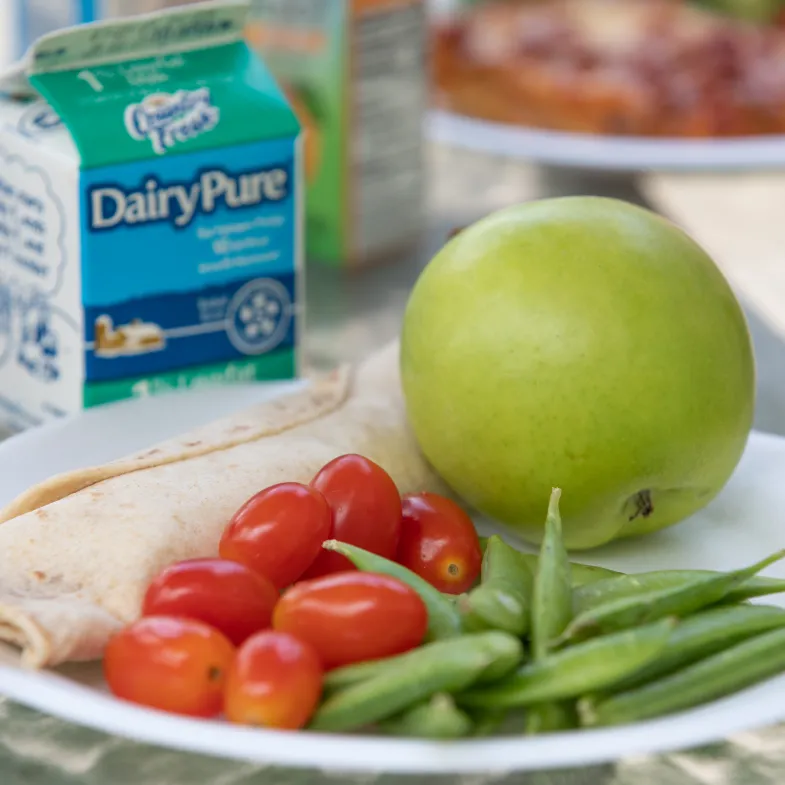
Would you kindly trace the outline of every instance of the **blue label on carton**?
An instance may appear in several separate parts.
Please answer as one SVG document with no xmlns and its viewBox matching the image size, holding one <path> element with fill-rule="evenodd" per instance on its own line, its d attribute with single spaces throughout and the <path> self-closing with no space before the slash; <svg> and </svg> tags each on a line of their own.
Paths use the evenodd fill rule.
<svg viewBox="0 0 785 785">
<path fill-rule="evenodd" d="M 141 161 L 81 172 L 82 248 L 87 380 L 104 380 L 264 353 L 295 343 L 296 194 L 295 141 L 287 139 L 263 141 L 203 152 L 161 157 L 154 162 Z"/>
</svg>

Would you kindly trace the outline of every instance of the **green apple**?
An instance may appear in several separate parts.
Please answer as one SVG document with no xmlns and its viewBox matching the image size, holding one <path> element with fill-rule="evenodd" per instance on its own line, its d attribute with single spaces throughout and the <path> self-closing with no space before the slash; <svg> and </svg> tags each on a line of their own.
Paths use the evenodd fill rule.
<svg viewBox="0 0 785 785">
<path fill-rule="evenodd" d="M 551 487 L 561 487 L 565 541 L 571 549 L 589 549 L 617 538 L 649 532 L 677 523 L 707 504 L 726 483 L 743 453 L 753 419 L 755 382 L 754 360 L 747 323 L 732 290 L 710 257 L 678 227 L 653 213 L 621 201 L 591 197 L 570 197 L 525 203 L 493 214 L 456 235 L 425 268 L 408 301 L 401 343 L 401 371 L 408 413 L 423 453 L 457 494 L 479 511 L 510 526 L 531 542 L 540 541 Z"/>
</svg>

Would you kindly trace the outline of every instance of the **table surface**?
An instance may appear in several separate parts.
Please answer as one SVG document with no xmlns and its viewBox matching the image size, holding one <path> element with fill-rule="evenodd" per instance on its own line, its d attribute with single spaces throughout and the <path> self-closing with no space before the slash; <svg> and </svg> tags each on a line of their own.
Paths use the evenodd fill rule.
<svg viewBox="0 0 785 785">
<path fill-rule="evenodd" d="M 642 201 L 630 181 L 619 179 L 588 179 L 574 172 L 542 170 L 520 163 L 433 146 L 428 151 L 430 186 L 427 230 L 414 253 L 381 266 L 347 274 L 324 269 L 308 270 L 307 351 L 313 365 L 327 368 L 342 360 L 355 361 L 397 334 L 408 293 L 420 271 L 453 228 L 467 224 L 500 207 L 545 195 L 598 193 Z M 0 699 L 0 784 L 5 785 L 269 785 L 309 784 L 328 779 L 317 772 L 271 770 L 148 747 L 73 726 Z M 544 785 L 777 785 L 785 780 L 785 729 L 772 729 L 740 737 L 728 743 L 686 753 L 620 762 L 616 765 L 577 770 L 483 778 L 465 778 L 466 785 L 503 782 Z M 752 313 L 748 312 L 758 363 L 756 428 L 785 435 L 785 345 Z M 371 775 L 355 781 L 391 785 L 401 782 L 456 783 L 458 778 L 405 778 Z"/>
</svg>

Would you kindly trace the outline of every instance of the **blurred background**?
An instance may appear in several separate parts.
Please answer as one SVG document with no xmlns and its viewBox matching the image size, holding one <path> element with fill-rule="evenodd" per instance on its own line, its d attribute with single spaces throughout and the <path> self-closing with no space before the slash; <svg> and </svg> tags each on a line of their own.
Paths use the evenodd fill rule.
<svg viewBox="0 0 785 785">
<path fill-rule="evenodd" d="M 785 385 L 780 339 L 785 333 L 785 223 L 781 216 L 785 193 L 785 13 L 785 0 L 349 0 L 253 0 L 247 39 L 274 72 L 304 126 L 307 193 L 307 345 L 309 365 L 320 366 L 356 359 L 396 334 L 408 292 L 423 266 L 454 230 L 508 204 L 546 196 L 581 193 L 617 196 L 652 207 L 685 226 L 715 257 L 743 299 L 753 324 L 763 379 L 760 395 L 770 397 L 758 426 L 785 431 L 785 404 L 775 392 Z M 146 12 L 180 4 L 171 0 L 0 0 L 0 64 L 9 65 L 39 35 L 65 25 Z"/>
</svg>

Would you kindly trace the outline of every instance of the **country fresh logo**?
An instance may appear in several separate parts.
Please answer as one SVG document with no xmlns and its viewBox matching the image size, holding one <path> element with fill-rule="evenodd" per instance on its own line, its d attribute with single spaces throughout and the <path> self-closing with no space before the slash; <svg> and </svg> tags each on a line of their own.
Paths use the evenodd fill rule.
<svg viewBox="0 0 785 785">
<path fill-rule="evenodd" d="M 212 104 L 209 88 L 205 87 L 192 90 L 179 90 L 173 93 L 157 93 L 145 97 L 141 102 L 129 105 L 124 111 L 124 122 L 127 131 L 132 138 L 138 141 L 149 140 L 155 153 L 161 156 L 176 144 L 192 139 L 215 128 L 220 120 L 220 109 Z"/>
</svg>

